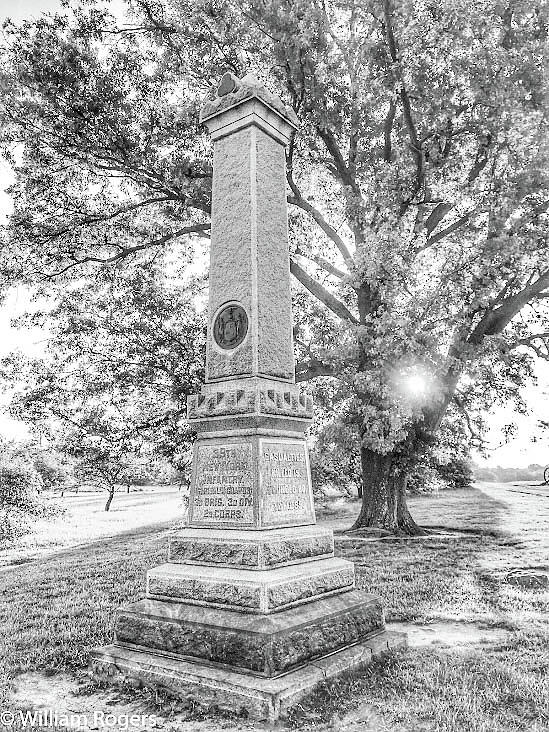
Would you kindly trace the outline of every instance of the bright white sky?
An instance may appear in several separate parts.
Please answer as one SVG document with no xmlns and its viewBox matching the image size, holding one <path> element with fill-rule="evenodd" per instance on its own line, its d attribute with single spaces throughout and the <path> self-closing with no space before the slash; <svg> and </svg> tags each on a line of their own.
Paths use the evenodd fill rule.
<svg viewBox="0 0 549 732">
<path fill-rule="evenodd" d="M 55 11 L 60 8 L 60 2 L 57 0 L 0 0 L 0 21 L 2 22 L 7 18 L 17 21 L 25 19 L 34 19 L 40 16 L 43 12 Z"/>
<path fill-rule="evenodd" d="M 538 419 L 549 419 L 547 406 L 549 391 L 549 364 L 540 363 L 538 369 L 538 385 L 529 387 L 524 392 L 531 413 L 526 417 L 515 417 L 511 409 L 498 409 L 489 415 L 491 452 L 486 462 L 476 459 L 479 463 L 493 466 L 500 465 L 504 467 L 524 467 L 532 463 L 549 464 L 549 440 L 536 427 Z M 37 330 L 16 329 L 11 324 L 11 319 L 26 310 L 30 305 L 27 294 L 21 289 L 12 292 L 0 311 L 0 357 L 18 348 L 29 354 L 39 355 L 46 334 Z M 15 21 L 35 18 L 44 12 L 60 10 L 59 0 L 0 0 L 0 23 L 8 17 Z M 4 190 L 10 181 L 10 171 L 0 160 L 0 224 L 4 223 L 10 208 L 10 199 Z M 26 433 L 24 425 L 13 420 L 8 415 L 0 413 L 0 433 L 8 439 L 24 437 Z M 502 426 L 514 421 L 518 423 L 517 437 L 508 444 L 498 447 L 502 441 L 501 430 Z M 120 9 L 121 0 L 111 0 L 110 4 L 114 12 Z M 0 411 L 9 399 L 9 394 L 0 399 Z"/>
</svg>

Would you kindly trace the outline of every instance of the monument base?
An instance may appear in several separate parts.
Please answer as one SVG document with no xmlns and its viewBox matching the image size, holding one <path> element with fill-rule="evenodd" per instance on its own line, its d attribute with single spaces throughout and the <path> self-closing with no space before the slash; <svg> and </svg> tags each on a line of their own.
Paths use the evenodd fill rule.
<svg viewBox="0 0 549 732">
<path fill-rule="evenodd" d="M 172 656 L 113 645 L 93 651 L 91 655 L 91 671 L 95 678 L 118 686 L 128 684 L 136 688 L 145 687 L 163 688 L 177 698 L 188 700 L 203 707 L 216 706 L 221 709 L 238 712 L 245 711 L 250 717 L 273 722 L 287 715 L 289 709 L 321 682 L 361 667 L 390 650 L 406 646 L 406 634 L 385 631 L 376 634 L 358 644 L 343 649 L 275 678 L 260 677 L 198 663 L 183 661 Z"/>
<path fill-rule="evenodd" d="M 118 645 L 169 655 L 181 659 L 270 678 L 286 673 L 339 650 L 359 643 L 385 629 L 382 607 L 378 598 L 359 590 L 353 590 L 315 600 L 309 603 L 268 615 L 260 615 L 175 602 L 145 599 L 124 607 L 118 611 L 115 623 L 115 640 Z"/>
</svg>

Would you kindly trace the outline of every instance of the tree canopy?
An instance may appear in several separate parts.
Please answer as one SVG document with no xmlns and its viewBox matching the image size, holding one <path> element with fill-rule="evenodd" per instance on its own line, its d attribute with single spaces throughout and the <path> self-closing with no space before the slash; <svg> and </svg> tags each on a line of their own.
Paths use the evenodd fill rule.
<svg viewBox="0 0 549 732">
<path fill-rule="evenodd" d="M 78 461 L 80 473 L 113 488 L 140 454 L 166 458 L 175 468 L 186 466 L 191 435 L 185 420 L 187 394 L 197 391 L 203 379 L 204 324 L 192 303 L 193 285 L 183 292 L 181 283 L 150 268 L 127 267 L 122 270 L 104 270 L 94 279 L 93 288 L 85 279 L 66 288 L 52 310 L 36 312 L 25 320 L 48 325 L 49 335 L 44 355 L 29 359 L 17 353 L 3 360 L 3 373 L 5 380 L 21 382 L 11 405 L 12 413 L 32 426 L 34 431 Z"/>
<path fill-rule="evenodd" d="M 531 374 L 532 356 L 548 357 L 547 299 L 549 283 L 547 231 L 547 110 L 543 69 L 548 5 L 509 0 L 423 2 L 404 0 L 322 2 L 265 0 L 226 2 L 131 0 L 124 23 L 92 3 L 15 28 L 7 25 L 2 60 L 2 149 L 15 168 L 14 213 L 3 235 L 2 272 L 6 283 L 25 281 L 52 293 L 75 281 L 92 282 L 98 271 L 191 261 L 196 237 L 208 236 L 211 182 L 210 142 L 197 120 L 201 99 L 227 68 L 240 76 L 251 71 L 295 109 L 301 124 L 287 151 L 287 173 L 293 274 L 310 300 L 297 326 L 298 380 L 335 376 L 338 411 L 355 425 L 362 458 L 365 503 L 357 524 L 416 531 L 403 497 L 410 467 L 435 441 L 443 419 L 458 420 L 478 441 L 481 409 L 499 399 L 520 399 L 519 387 Z"/>
</svg>

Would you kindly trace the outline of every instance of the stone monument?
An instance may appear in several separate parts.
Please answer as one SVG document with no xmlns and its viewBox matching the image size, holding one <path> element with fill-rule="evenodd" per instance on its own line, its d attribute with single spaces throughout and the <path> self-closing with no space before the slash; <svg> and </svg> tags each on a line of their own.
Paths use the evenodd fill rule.
<svg viewBox="0 0 549 732">
<path fill-rule="evenodd" d="M 196 432 L 187 528 L 171 538 L 167 563 L 148 571 L 146 598 L 117 611 L 114 645 L 92 652 L 92 669 L 95 676 L 166 688 L 178 696 L 233 709 L 247 709 L 252 716 L 274 720 L 320 681 L 370 661 L 372 655 L 404 643 L 404 635 L 386 632 L 380 599 L 355 588 L 354 564 L 334 557 L 333 531 L 316 526 L 305 432 L 312 418 L 312 401 L 295 385 L 286 201 L 285 147 L 298 122 L 293 112 L 249 75 L 241 80 L 227 73 L 202 108 L 202 120 L 212 135 L 214 150 L 211 249 L 206 378 L 202 392 L 188 399 L 188 418 Z"/>
</svg>

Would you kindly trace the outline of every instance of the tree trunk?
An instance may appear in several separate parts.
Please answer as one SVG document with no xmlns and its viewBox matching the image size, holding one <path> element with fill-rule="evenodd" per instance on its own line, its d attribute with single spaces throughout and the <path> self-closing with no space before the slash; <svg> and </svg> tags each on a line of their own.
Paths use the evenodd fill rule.
<svg viewBox="0 0 549 732">
<path fill-rule="evenodd" d="M 393 463 L 393 454 L 383 455 L 362 447 L 361 454 L 363 492 L 361 512 L 351 529 L 381 529 L 396 534 L 421 535 L 427 533 L 415 523 L 407 507 L 406 494 L 407 475 L 400 471 L 395 471 Z"/>
<path fill-rule="evenodd" d="M 109 511 L 114 495 L 114 488 L 110 489 L 109 488 L 109 493 L 107 501 L 104 509 L 107 513 Z"/>
<path fill-rule="evenodd" d="M 419 527 L 409 512 L 407 504 L 406 487 L 407 489 L 408 476 L 406 472 L 398 472 L 394 480 L 397 496 L 397 526 L 399 530 L 409 535 L 427 535 L 429 532 Z"/>
</svg>

